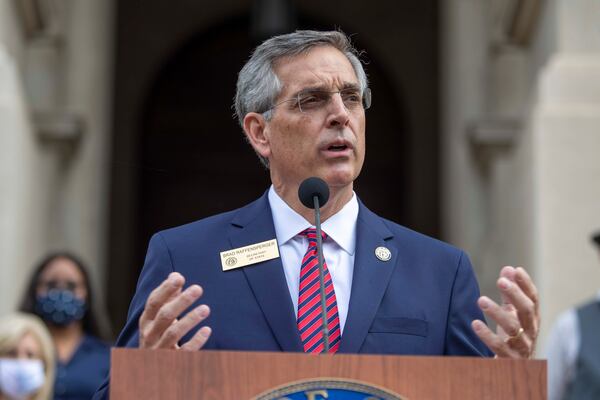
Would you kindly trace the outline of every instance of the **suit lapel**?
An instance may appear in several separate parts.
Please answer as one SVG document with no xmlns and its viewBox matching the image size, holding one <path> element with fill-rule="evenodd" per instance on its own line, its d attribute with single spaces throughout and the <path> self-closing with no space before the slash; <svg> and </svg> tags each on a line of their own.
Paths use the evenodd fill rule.
<svg viewBox="0 0 600 400">
<path fill-rule="evenodd" d="M 380 218 L 367 209 L 363 204 L 359 202 L 360 208 L 357 224 L 356 250 L 351 294 L 348 313 L 339 351 L 343 353 L 357 353 L 362 345 L 378 309 L 388 284 L 399 258 L 398 250 L 387 242 L 393 235 Z M 392 256 L 389 261 L 381 261 L 375 255 L 375 249 L 380 246 L 385 247 L 391 252 Z"/>
<path fill-rule="evenodd" d="M 244 267 L 243 271 L 258 303 L 275 337 L 283 351 L 303 351 L 292 302 L 280 258 L 275 259 Z M 230 237 L 231 248 L 236 248 L 276 238 L 272 216 L 266 193 L 259 200 L 240 210 L 233 219 Z"/>
</svg>

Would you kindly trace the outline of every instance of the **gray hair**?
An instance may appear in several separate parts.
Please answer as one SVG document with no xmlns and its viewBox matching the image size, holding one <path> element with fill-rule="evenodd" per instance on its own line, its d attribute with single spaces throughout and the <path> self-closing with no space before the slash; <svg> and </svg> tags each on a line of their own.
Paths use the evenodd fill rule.
<svg viewBox="0 0 600 400">
<path fill-rule="evenodd" d="M 317 46 L 332 46 L 344 54 L 352 65 L 359 82 L 362 94 L 368 86 L 368 79 L 359 58 L 360 54 L 352 45 L 350 40 L 344 33 L 337 31 L 330 31 L 324 32 L 308 30 L 302 30 L 292 33 L 276 36 L 267 40 L 257 47 L 248 61 L 241 70 L 238 76 L 237 89 L 235 99 L 235 109 L 238 120 L 243 129 L 243 121 L 246 114 L 250 112 L 262 113 L 268 121 L 272 117 L 271 109 L 281 92 L 282 84 L 274 71 L 273 66 L 280 58 L 297 56 Z M 262 163 L 268 168 L 268 160 L 258 154 Z"/>
</svg>

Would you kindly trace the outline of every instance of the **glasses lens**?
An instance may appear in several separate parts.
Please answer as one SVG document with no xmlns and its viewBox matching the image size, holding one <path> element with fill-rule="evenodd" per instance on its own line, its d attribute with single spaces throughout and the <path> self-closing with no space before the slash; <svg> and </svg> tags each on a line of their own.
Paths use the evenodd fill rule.
<svg viewBox="0 0 600 400">
<path fill-rule="evenodd" d="M 348 88 L 350 89 L 345 89 L 340 91 L 340 95 L 345 106 L 349 110 L 353 110 L 359 108 L 362 104 L 362 97 L 360 93 L 360 90 L 352 88 Z"/>
<path fill-rule="evenodd" d="M 372 96 L 370 88 L 365 88 L 363 95 L 362 101 L 363 103 L 363 108 L 366 110 L 370 108 L 371 106 Z"/>
<path fill-rule="evenodd" d="M 325 91 L 317 90 L 306 90 L 298 93 L 298 100 L 297 98 L 298 107 L 301 112 L 308 112 L 319 109 L 326 105 L 328 102 L 330 97 L 330 93 Z"/>
<path fill-rule="evenodd" d="M 349 88 L 336 92 L 332 92 L 321 90 L 305 90 L 298 93 L 296 101 L 298 109 L 304 113 L 322 109 L 328 105 L 333 95 L 339 93 L 346 109 L 351 110 L 356 110 L 362 106 L 364 109 L 368 109 L 371 104 L 371 92 L 369 88 L 366 88 L 363 95 L 361 95 L 360 90 L 355 88 Z"/>
</svg>

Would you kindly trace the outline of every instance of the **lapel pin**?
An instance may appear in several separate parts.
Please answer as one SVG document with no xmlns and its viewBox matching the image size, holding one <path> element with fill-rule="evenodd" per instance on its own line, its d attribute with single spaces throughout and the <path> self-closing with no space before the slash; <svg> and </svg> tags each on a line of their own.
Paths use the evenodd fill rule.
<svg viewBox="0 0 600 400">
<path fill-rule="evenodd" d="M 385 262 L 390 260 L 391 258 L 391 253 L 389 249 L 385 247 L 381 246 L 375 249 L 375 254 L 378 259 Z"/>
</svg>

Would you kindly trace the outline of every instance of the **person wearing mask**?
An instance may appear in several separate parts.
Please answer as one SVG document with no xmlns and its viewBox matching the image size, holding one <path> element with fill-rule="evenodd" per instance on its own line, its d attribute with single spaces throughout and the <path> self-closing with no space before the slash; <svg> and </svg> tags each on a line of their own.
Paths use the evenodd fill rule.
<svg viewBox="0 0 600 400">
<path fill-rule="evenodd" d="M 63 400 L 90 399 L 109 369 L 109 345 L 102 340 L 92 301 L 93 297 L 88 273 L 82 262 L 75 256 L 66 252 L 49 254 L 39 265 L 30 279 L 21 307 L 22 311 L 35 313 L 44 320 L 50 332 L 56 349 L 57 363 L 56 380 L 54 390 L 54 399 Z"/>
<path fill-rule="evenodd" d="M 13 313 L 0 318 L 0 400 L 47 400 L 51 398 L 55 371 L 55 353 L 51 337 L 46 327 L 40 319 L 33 315 L 22 313 Z"/>
<path fill-rule="evenodd" d="M 546 347 L 546 352 L 548 363 L 548 400 L 572 400 L 600 399 L 600 290 L 594 298 L 582 305 L 569 309 L 560 315 L 552 327 Z M 591 236 L 600 257 L 600 230 Z"/>
</svg>

